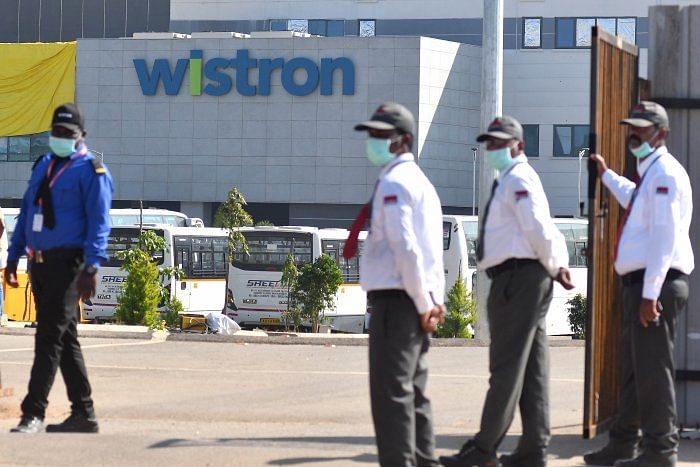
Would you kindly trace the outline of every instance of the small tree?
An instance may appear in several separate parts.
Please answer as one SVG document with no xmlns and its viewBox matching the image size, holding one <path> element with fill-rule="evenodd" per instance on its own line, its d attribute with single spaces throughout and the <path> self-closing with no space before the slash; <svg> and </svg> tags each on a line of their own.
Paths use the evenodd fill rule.
<svg viewBox="0 0 700 467">
<path fill-rule="evenodd" d="M 313 332 L 318 332 L 320 324 L 324 321 L 326 309 L 332 309 L 335 305 L 335 297 L 339 288 L 343 281 L 342 272 L 334 260 L 327 254 L 323 254 L 312 263 L 308 263 L 301 267 L 296 286 L 291 291 L 290 296 L 295 304 L 300 305 L 302 317 L 310 321 Z"/>
<path fill-rule="evenodd" d="M 269 220 L 261 220 L 256 223 L 255 224 L 256 227 L 260 227 L 267 226 L 273 227 L 274 225 L 274 223 Z"/>
<path fill-rule="evenodd" d="M 301 312 L 294 298 L 292 291 L 297 287 L 299 272 L 294 262 L 294 258 L 292 254 L 288 254 L 282 272 L 281 285 L 287 287 L 287 303 L 286 310 L 283 314 L 284 317 L 285 329 L 289 330 L 290 326 L 297 332 L 302 323 Z"/>
<path fill-rule="evenodd" d="M 584 295 L 579 293 L 567 301 L 566 304 L 569 305 L 568 312 L 568 320 L 575 338 L 580 339 L 585 339 L 586 335 L 586 325 L 588 310 L 587 301 Z"/>
<path fill-rule="evenodd" d="M 239 248 L 248 253 L 247 241 L 241 232 L 240 227 L 254 226 L 252 217 L 245 209 L 246 201 L 242 193 L 234 186 L 229 192 L 226 199 L 219 207 L 215 215 L 214 221 L 214 225 L 228 230 L 228 250 L 230 258 Z"/>
<path fill-rule="evenodd" d="M 473 326 L 476 320 L 476 303 L 471 294 L 468 292 L 460 271 L 460 273 L 455 283 L 448 292 L 446 304 L 447 311 L 444 323 L 438 325 L 436 332 L 436 337 L 463 338 L 473 338 Z"/>
<path fill-rule="evenodd" d="M 167 245 L 164 239 L 151 230 L 143 230 L 139 236 L 139 244 L 138 248 L 118 252 L 118 256 L 123 262 L 121 269 L 127 271 L 127 278 L 121 293 L 118 298 L 116 313 L 118 320 L 127 324 L 139 324 L 146 325 L 152 328 L 163 328 L 167 325 L 175 324 L 178 312 L 183 310 L 182 304 L 177 298 L 171 297 L 170 288 L 162 284 L 173 277 L 180 278 L 183 272 L 176 268 L 158 268 L 153 256 L 159 252 L 167 252 Z M 160 318 L 159 306 L 164 306 L 165 312 L 165 321 Z"/>
</svg>

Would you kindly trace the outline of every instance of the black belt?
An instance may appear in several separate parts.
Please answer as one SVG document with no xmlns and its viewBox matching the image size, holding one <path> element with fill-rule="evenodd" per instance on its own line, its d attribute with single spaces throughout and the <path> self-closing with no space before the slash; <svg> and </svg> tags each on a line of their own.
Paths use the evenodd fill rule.
<svg viewBox="0 0 700 467">
<path fill-rule="evenodd" d="M 621 277 L 624 286 L 629 286 L 638 284 L 643 283 L 645 274 L 645 269 L 639 269 L 626 274 Z M 682 277 L 686 277 L 688 275 L 676 269 L 669 269 L 664 282 L 672 281 Z"/>
<path fill-rule="evenodd" d="M 398 289 L 387 289 L 383 290 L 378 290 L 368 291 L 367 296 L 368 300 L 373 301 L 383 299 L 400 299 L 409 298 L 408 294 L 404 290 Z"/>
<path fill-rule="evenodd" d="M 36 264 L 53 262 L 56 261 L 61 261 L 70 260 L 83 257 L 83 248 L 54 248 L 56 249 L 44 250 L 34 250 L 30 256 L 31 262 Z"/>
<path fill-rule="evenodd" d="M 486 269 L 486 273 L 489 278 L 492 279 L 496 276 L 508 271 L 524 267 L 525 266 L 533 264 L 539 264 L 539 261 L 535 259 L 523 258 L 511 258 L 495 266 Z"/>
</svg>

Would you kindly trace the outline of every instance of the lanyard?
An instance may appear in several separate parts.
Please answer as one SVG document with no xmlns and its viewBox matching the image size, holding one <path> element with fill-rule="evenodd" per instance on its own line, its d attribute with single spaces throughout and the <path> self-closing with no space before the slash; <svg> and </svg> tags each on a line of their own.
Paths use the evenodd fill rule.
<svg viewBox="0 0 700 467">
<path fill-rule="evenodd" d="M 87 147 L 83 145 L 76 155 L 75 159 L 72 158 L 58 171 L 54 177 L 51 176 L 56 160 L 52 159 L 47 171 L 46 176 L 49 180 L 49 188 L 52 188 L 55 183 L 58 179 L 72 164 L 75 160 L 84 157 L 87 153 Z"/>
</svg>

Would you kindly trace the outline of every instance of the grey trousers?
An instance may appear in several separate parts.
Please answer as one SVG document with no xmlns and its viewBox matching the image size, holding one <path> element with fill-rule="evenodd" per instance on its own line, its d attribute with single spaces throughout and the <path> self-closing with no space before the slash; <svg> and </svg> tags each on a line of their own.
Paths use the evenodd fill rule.
<svg viewBox="0 0 700 467">
<path fill-rule="evenodd" d="M 426 358 L 429 347 L 429 336 L 422 331 L 415 305 L 406 294 L 404 297 L 373 299 L 369 336 L 369 357 L 371 405 L 380 465 L 393 467 L 438 465 L 434 454 L 435 448 L 430 401 L 425 394 L 428 373 Z"/>
<path fill-rule="evenodd" d="M 478 447 L 489 452 L 496 451 L 513 420 L 515 409 L 519 405 L 523 428 L 523 433 L 519 441 L 518 450 L 523 453 L 536 452 L 547 447 L 550 437 L 549 408 L 549 354 L 545 318 L 552 298 L 553 280 L 541 264 L 533 263 L 500 274 L 493 278 L 487 304 L 487 308 L 491 337 L 490 354 L 490 375 L 489 387 L 482 414 L 480 430 L 474 439 Z"/>
<path fill-rule="evenodd" d="M 678 315 L 686 309 L 689 291 L 687 276 L 665 282 L 659 299 L 663 307 L 658 325 L 652 323 L 645 329 L 638 320 L 643 285 L 639 283 L 623 287 L 623 311 L 622 374 L 619 412 L 610 432 L 610 441 L 622 445 L 634 445 L 641 441 L 646 456 L 657 460 L 659 465 L 675 465 L 679 441 L 677 422 L 674 380 L 675 373 L 674 344 Z"/>
</svg>

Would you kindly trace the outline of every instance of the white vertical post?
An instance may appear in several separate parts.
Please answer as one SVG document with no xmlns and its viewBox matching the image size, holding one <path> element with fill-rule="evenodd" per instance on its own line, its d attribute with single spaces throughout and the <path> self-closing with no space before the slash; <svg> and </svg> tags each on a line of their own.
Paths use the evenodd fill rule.
<svg viewBox="0 0 700 467">
<path fill-rule="evenodd" d="M 503 26 L 504 4 L 503 0 L 484 0 L 483 39 L 482 54 L 481 107 L 481 131 L 485 130 L 490 122 L 497 116 L 502 115 L 503 73 Z M 490 341 L 487 317 L 486 304 L 490 283 L 484 271 L 478 271 L 477 282 L 477 307 L 478 319 L 476 325 L 476 338 L 485 341 Z M 479 200 L 479 227 L 483 221 L 483 214 L 486 202 L 489 198 L 492 184 L 496 176 L 496 171 L 486 164 L 482 162 L 479 166 L 480 193 Z"/>
</svg>

